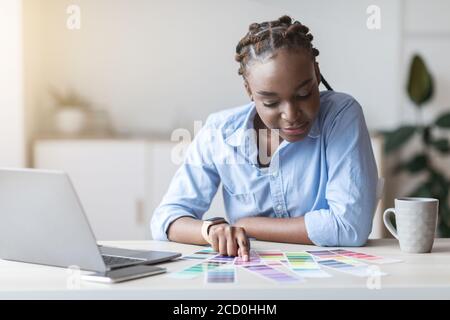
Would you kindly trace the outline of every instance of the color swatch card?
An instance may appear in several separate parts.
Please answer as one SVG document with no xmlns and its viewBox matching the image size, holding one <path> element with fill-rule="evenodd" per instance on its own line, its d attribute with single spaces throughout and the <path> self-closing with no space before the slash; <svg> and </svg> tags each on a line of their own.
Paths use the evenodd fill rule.
<svg viewBox="0 0 450 320">
<path fill-rule="evenodd" d="M 190 255 L 184 256 L 183 255 L 182 259 L 191 260 L 203 260 L 212 258 L 218 255 L 218 252 L 216 252 L 211 248 L 210 247 L 198 251 Z"/>
<path fill-rule="evenodd" d="M 307 252 L 317 258 L 324 259 L 332 259 L 339 255 L 329 250 L 309 250 L 305 252 Z"/>
<path fill-rule="evenodd" d="M 311 254 L 318 259 L 316 261 L 319 265 L 333 269 L 336 271 L 342 272 L 361 277 L 365 277 L 377 275 L 380 276 L 387 274 L 377 270 L 375 270 L 365 263 L 359 261 L 349 257 L 344 256 L 330 250 L 316 250 L 312 251 L 306 251 Z"/>
<path fill-rule="evenodd" d="M 284 253 L 279 250 L 257 250 L 257 253 L 261 259 L 265 262 L 270 261 L 281 261 L 285 260 L 285 258 Z"/>
<path fill-rule="evenodd" d="M 342 256 L 337 256 L 330 260 L 334 260 L 342 262 L 356 267 L 368 267 L 369 265 L 365 263 L 348 257 Z"/>
<path fill-rule="evenodd" d="M 343 256 L 354 259 L 359 260 L 370 263 L 380 264 L 395 263 L 400 262 L 403 260 L 396 259 L 386 258 L 379 256 L 370 255 L 353 251 L 341 249 L 336 249 L 332 250 L 324 250 L 306 251 L 318 258 L 325 259 L 334 259 L 339 256 Z"/>
<path fill-rule="evenodd" d="M 219 261 L 229 263 L 233 263 L 236 258 L 237 257 L 231 256 L 217 255 L 207 260 L 210 261 Z"/>
<path fill-rule="evenodd" d="M 250 271 L 260 276 L 278 283 L 289 283 L 302 282 L 303 280 L 302 278 L 293 276 L 289 274 L 264 264 L 260 264 L 262 265 L 242 266 L 242 267 L 249 271 Z"/>
<path fill-rule="evenodd" d="M 402 262 L 402 260 L 398 259 L 386 258 L 379 256 L 370 255 L 358 252 L 341 249 L 338 249 L 334 250 L 330 250 L 330 251 L 339 255 L 345 256 L 351 258 L 365 261 L 366 262 L 378 264 L 385 264 Z"/>
<path fill-rule="evenodd" d="M 206 283 L 215 284 L 219 283 L 221 284 L 225 284 L 236 283 L 236 271 L 234 266 L 229 265 L 225 265 L 220 267 L 208 270 L 205 274 L 205 279 Z"/>
<path fill-rule="evenodd" d="M 280 261 L 274 260 L 268 260 L 263 262 L 267 265 L 274 266 L 288 266 L 288 262 L 284 260 Z"/>
<path fill-rule="evenodd" d="M 197 264 L 186 268 L 180 271 L 174 273 L 170 273 L 168 276 L 172 278 L 185 279 L 191 279 L 201 275 L 203 272 L 220 267 L 222 265 L 226 264 L 226 262 L 214 261 L 204 261 L 202 262 Z"/>
<path fill-rule="evenodd" d="M 382 276 L 387 274 L 378 270 L 373 270 L 369 265 L 361 263 L 355 263 L 355 260 L 349 259 L 345 257 L 342 257 L 338 259 L 328 259 L 318 260 L 317 263 L 323 266 L 333 269 L 333 270 L 349 274 L 360 277 L 377 276 Z"/>
<path fill-rule="evenodd" d="M 327 260 L 329 259 L 336 260 L 355 266 L 366 266 L 366 264 L 355 259 L 353 259 L 349 257 L 343 256 L 329 250 L 318 250 L 314 251 L 306 251 L 311 254 L 315 257 L 316 260 Z"/>
<path fill-rule="evenodd" d="M 242 266 L 247 265 L 251 265 L 260 264 L 262 263 L 261 259 L 257 253 L 253 250 L 251 250 L 250 253 L 249 257 L 249 261 L 243 261 L 241 257 L 236 257 L 236 259 L 234 261 L 234 265 Z"/>
<path fill-rule="evenodd" d="M 290 269 L 297 273 L 301 276 L 307 278 L 322 278 L 331 277 L 331 275 L 325 271 L 321 269 L 312 256 L 306 252 L 284 252 L 288 260 Z"/>
</svg>

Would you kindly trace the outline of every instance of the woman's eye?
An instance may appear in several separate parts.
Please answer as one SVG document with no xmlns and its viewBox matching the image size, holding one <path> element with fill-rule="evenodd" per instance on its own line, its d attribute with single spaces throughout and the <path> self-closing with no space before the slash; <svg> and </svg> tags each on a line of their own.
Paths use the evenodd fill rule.
<svg viewBox="0 0 450 320">
<path fill-rule="evenodd" d="M 277 102 L 263 102 L 263 105 L 267 107 L 274 107 L 279 103 Z"/>
<path fill-rule="evenodd" d="M 310 95 L 311 97 L 311 92 L 310 92 L 306 94 L 301 95 L 303 94 L 298 94 L 297 93 L 296 98 L 300 100 L 308 98 Z"/>
</svg>

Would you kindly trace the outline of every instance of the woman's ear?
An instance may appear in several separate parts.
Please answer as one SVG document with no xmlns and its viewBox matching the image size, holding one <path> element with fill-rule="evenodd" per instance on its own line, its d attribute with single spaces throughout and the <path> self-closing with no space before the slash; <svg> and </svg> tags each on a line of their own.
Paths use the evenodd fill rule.
<svg viewBox="0 0 450 320">
<path fill-rule="evenodd" d="M 244 84 L 246 91 L 249 96 L 251 100 L 252 101 L 253 101 L 253 97 L 250 86 L 249 85 L 247 80 L 244 80 Z"/>
</svg>

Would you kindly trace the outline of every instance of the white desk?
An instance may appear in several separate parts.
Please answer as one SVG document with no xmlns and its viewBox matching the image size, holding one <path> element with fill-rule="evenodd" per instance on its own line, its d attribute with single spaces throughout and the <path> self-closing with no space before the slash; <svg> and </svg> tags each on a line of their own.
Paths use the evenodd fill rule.
<svg viewBox="0 0 450 320">
<path fill-rule="evenodd" d="M 405 262 L 380 266 L 382 270 L 390 275 L 381 278 L 381 289 L 368 289 L 366 279 L 333 272 L 334 277 L 326 279 L 308 279 L 304 283 L 285 285 L 280 285 L 262 279 L 246 270 L 238 269 L 237 273 L 238 283 L 229 285 L 205 284 L 202 277 L 190 280 L 179 280 L 166 277 L 168 273 L 117 284 L 105 284 L 81 281 L 79 287 L 67 288 L 69 274 L 68 269 L 20 263 L 0 260 L 0 299 L 335 299 L 408 299 L 412 298 L 435 299 L 450 299 L 450 239 L 436 239 L 432 254 L 407 254 L 400 251 L 396 240 L 371 240 L 366 247 L 354 249 L 361 252 L 401 259 Z M 167 242 L 149 241 L 131 242 L 101 242 L 104 244 L 136 249 L 147 249 L 175 251 L 185 254 L 195 252 L 203 247 Z M 309 250 L 316 247 L 255 241 L 251 247 L 258 249 L 279 249 L 288 251 Z M 181 268 L 196 263 L 192 261 L 179 260 L 174 262 L 160 264 L 170 271 L 177 271 Z"/>
</svg>

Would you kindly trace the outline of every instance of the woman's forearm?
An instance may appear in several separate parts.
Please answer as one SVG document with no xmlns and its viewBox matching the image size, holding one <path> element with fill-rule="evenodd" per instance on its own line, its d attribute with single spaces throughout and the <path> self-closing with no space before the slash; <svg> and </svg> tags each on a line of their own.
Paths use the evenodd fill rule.
<svg viewBox="0 0 450 320">
<path fill-rule="evenodd" d="M 168 230 L 168 236 L 169 240 L 182 243 L 194 244 L 199 245 L 203 245 L 207 244 L 207 243 L 201 234 L 201 229 L 203 221 L 195 219 L 191 217 L 185 217 L 178 218 L 178 219 L 171 223 Z"/>
<path fill-rule="evenodd" d="M 237 221 L 235 225 L 244 228 L 248 236 L 255 238 L 258 240 L 280 242 L 303 244 L 313 244 L 309 238 L 307 232 L 304 220 L 304 217 L 290 218 L 280 218 L 258 217 L 250 217 L 246 218 L 243 218 Z"/>
<path fill-rule="evenodd" d="M 244 228 L 247 235 L 258 240 L 278 242 L 305 244 L 313 244 L 308 236 L 304 220 L 304 217 L 290 218 L 247 217 L 239 220 L 233 225 Z M 168 236 L 169 240 L 182 243 L 201 245 L 207 244 L 201 233 L 202 221 L 189 217 L 181 217 L 170 224 L 168 231 Z"/>
</svg>

